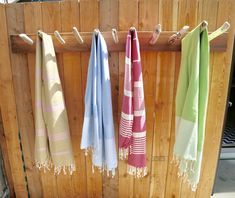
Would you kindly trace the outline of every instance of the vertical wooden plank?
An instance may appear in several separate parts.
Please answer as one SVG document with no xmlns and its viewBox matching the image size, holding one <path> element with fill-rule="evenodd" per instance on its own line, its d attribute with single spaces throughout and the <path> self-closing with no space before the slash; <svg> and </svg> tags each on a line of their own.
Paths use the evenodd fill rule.
<svg viewBox="0 0 235 198">
<path fill-rule="evenodd" d="M 156 78 L 155 109 L 155 113 L 154 136 L 153 140 L 152 163 L 152 170 L 151 185 L 150 196 L 164 197 L 166 183 L 167 169 L 168 157 L 170 160 L 169 151 L 169 147 L 172 124 L 173 97 L 174 91 L 175 67 L 175 53 L 161 52 L 163 53 L 158 53 L 157 60 Z M 159 11 L 159 23 L 161 23 L 163 30 L 176 30 L 177 22 L 177 16 L 178 6 L 177 1 L 172 0 L 164 1 L 159 0 L 159 8 L 161 8 Z M 171 189 L 171 186 L 168 188 Z"/>
<path fill-rule="evenodd" d="M 3 162 L 6 176 L 7 184 L 9 188 L 10 193 L 10 197 L 13 197 L 15 192 L 14 191 L 14 185 L 13 181 L 11 168 L 8 154 L 7 145 L 7 141 L 4 132 L 3 123 L 1 113 L 1 108 L 0 110 L 0 146 L 3 158 Z M 0 100 L 1 102 L 1 98 Z"/>
<path fill-rule="evenodd" d="M 40 2 L 37 2 L 33 3 L 25 3 L 24 6 L 24 18 L 25 24 L 24 22 L 25 29 L 25 33 L 28 34 L 35 34 L 37 31 L 38 30 L 42 28 L 42 21 L 41 4 Z M 31 94 L 33 110 L 34 112 L 35 90 L 35 54 L 33 53 L 29 53 L 28 55 L 27 53 L 28 67 L 29 74 L 30 86 Z"/>
<path fill-rule="evenodd" d="M 131 0 L 127 1 L 123 0 L 119 0 L 119 30 L 122 31 L 127 31 L 132 26 L 138 28 L 138 1 L 136 0 Z M 128 174 L 127 173 L 127 162 L 125 161 L 119 160 L 119 197 L 133 197 L 134 195 L 134 178 Z M 122 104 L 122 100 L 124 87 L 123 88 L 124 76 L 125 56 L 125 52 L 120 52 L 119 55 L 119 100 L 118 98 L 119 104 L 118 102 L 119 110 L 118 116 L 120 120 L 120 117 Z"/>
<path fill-rule="evenodd" d="M 73 147 L 74 157 L 75 157 L 76 169 L 72 176 L 72 182 L 73 194 L 70 194 L 71 197 L 86 197 L 87 195 L 86 170 L 86 166 L 84 153 L 80 149 L 81 136 L 82 132 L 83 104 L 84 104 L 82 94 L 82 78 L 81 74 L 80 53 L 64 53 L 63 56 L 64 70 L 65 92 L 65 98 L 67 109 Z M 61 18 L 62 32 L 71 32 L 73 25 L 80 29 L 80 10 L 79 3 L 76 1 L 66 1 L 61 3 Z"/>
<path fill-rule="evenodd" d="M 109 59 L 110 77 L 111 83 L 112 99 L 113 115 L 115 131 L 116 144 L 117 152 L 118 150 L 118 90 L 119 92 L 118 85 L 119 81 L 118 80 L 118 62 L 119 64 L 118 52 L 111 52 L 113 53 L 109 53 Z M 101 1 L 100 2 L 100 30 L 103 31 L 111 31 L 112 28 L 117 28 L 118 26 L 118 0 L 103 0 Z M 106 175 L 106 173 L 103 174 L 103 197 L 107 197 L 107 198 L 111 197 L 113 198 L 118 197 L 118 170 L 117 168 L 116 174 L 114 178 L 111 177 Z"/>
<path fill-rule="evenodd" d="M 85 0 L 81 0 L 80 3 L 80 30 L 83 31 L 87 31 L 92 32 L 95 28 L 99 27 L 99 2 L 96 0 L 91 0 L 89 1 Z M 95 170 L 94 174 L 93 172 L 92 174 L 92 166 L 91 155 L 90 155 L 86 157 L 87 182 L 87 196 L 90 197 L 101 197 L 102 195 L 102 176 L 98 170 Z M 86 52 L 85 53 L 81 53 L 81 60 L 82 74 L 83 100 L 84 102 L 85 90 L 86 86 L 87 72 L 89 57 L 90 53 Z"/>
<path fill-rule="evenodd" d="M 175 100 L 176 90 L 177 86 L 178 74 L 180 67 L 180 63 L 181 53 L 175 53 L 175 65 L 174 84 L 172 85 L 174 90 L 173 95 L 173 100 L 171 124 L 170 135 L 169 152 L 167 168 L 167 174 L 165 192 L 165 197 L 180 197 L 181 180 L 178 176 L 178 168 L 173 164 L 171 162 L 173 154 L 173 148 L 175 141 Z M 181 22 L 180 12 L 185 8 L 186 9 L 187 8 L 187 4 L 183 1 L 179 1 L 177 8 L 178 9 L 177 18 L 177 31 L 183 23 L 184 22 Z M 188 19 L 189 18 L 185 19 L 188 20 Z"/>
<path fill-rule="evenodd" d="M 167 178 L 165 190 L 165 197 L 176 197 L 176 198 L 180 197 L 181 180 L 178 176 L 178 168 L 173 164 L 171 162 L 173 154 L 173 148 L 175 141 L 175 102 L 173 102 L 172 118 L 171 131 L 170 144 L 170 148 L 168 160 L 167 174 Z M 175 71 L 174 90 L 174 97 L 173 101 L 175 101 L 176 92 L 177 86 L 178 75 L 180 67 L 180 61 L 181 55 L 180 53 L 176 53 L 175 62 L 176 62 L 175 67 Z"/>
<path fill-rule="evenodd" d="M 25 180 L 25 174 L 23 170 L 23 164 L 21 156 L 21 153 L 18 136 L 18 130 L 19 132 L 17 117 L 15 98 L 14 90 L 13 85 L 12 72 L 10 58 L 10 52 L 8 40 L 7 24 L 5 6 L 0 4 L 0 17 L 2 20 L 0 24 L 0 35 L 1 33 L 0 41 L 1 45 L 0 52 L 1 59 L 0 57 L 0 90 L 1 94 L 0 101 L 2 117 L 4 128 L 4 133 L 6 140 L 7 152 L 9 157 L 10 167 L 11 168 L 14 187 L 15 194 L 19 197 L 27 197 L 28 195 Z"/>
<path fill-rule="evenodd" d="M 196 196 L 197 198 L 201 197 L 205 198 L 210 196 L 212 191 L 219 152 L 219 148 L 221 139 L 222 131 L 225 109 L 227 102 L 227 93 L 228 89 L 229 77 L 231 69 L 231 62 L 233 47 L 233 43 L 235 28 L 235 6 L 234 1 L 228 0 L 224 1 L 218 1 L 218 11 L 216 15 L 217 16 L 216 27 L 220 27 L 225 21 L 229 21 L 231 25 L 229 31 L 227 52 L 223 53 L 214 53 L 213 60 L 211 67 L 213 68 L 211 76 L 210 93 L 209 97 L 206 128 L 205 140 L 203 157 L 201 177 Z M 211 12 L 208 12 L 208 17 L 212 19 Z"/>
<path fill-rule="evenodd" d="M 24 23 L 25 33 L 28 34 L 33 33 L 34 35 L 37 31 L 38 30 L 42 28 L 42 20 L 41 5 L 40 3 L 30 4 L 32 3 L 27 3 L 25 4 L 24 5 Z M 35 95 L 35 54 L 31 53 L 27 55 L 28 67 L 30 86 L 32 103 L 32 108 L 34 113 Z M 42 185 L 41 194 L 40 196 L 42 196 L 42 193 L 45 197 L 45 194 L 43 194 L 43 190 L 46 184 L 44 179 L 46 175 L 44 173 L 40 172 L 39 174 L 40 174 Z M 34 136 L 35 132 L 33 129 L 33 134 Z M 34 167 L 35 169 L 37 168 L 35 167 Z M 34 20 L 31 19 L 33 18 Z"/>
<path fill-rule="evenodd" d="M 19 130 L 21 137 L 23 152 L 25 166 L 25 170 L 27 177 L 27 183 L 29 190 L 31 196 L 41 195 L 42 192 L 40 179 L 39 175 L 37 171 L 33 166 L 34 162 L 34 127 L 33 120 L 32 105 L 30 89 L 29 82 L 29 75 L 27 65 L 27 57 L 22 54 L 11 54 L 11 60 L 13 79 L 15 95 L 16 95 L 16 103 L 17 111 L 19 126 Z M 24 9 L 23 4 L 11 4 L 6 7 L 7 11 L 7 15 L 8 29 L 9 34 L 16 34 L 24 32 Z"/>
<path fill-rule="evenodd" d="M 155 195 L 156 193 L 159 197 L 163 197 L 165 192 L 164 187 L 166 185 L 167 169 L 167 165 L 168 161 L 172 158 L 169 154 L 170 134 L 175 131 L 172 131 L 172 124 L 173 119 L 172 115 L 174 99 L 173 97 L 174 91 L 175 66 L 175 53 L 169 53 L 163 52 L 158 54 L 158 56 L 156 83 L 155 111 L 156 117 L 155 119 L 154 136 L 153 155 L 152 170 L 155 174 L 158 173 L 151 181 L 157 183 L 156 187 L 152 189 L 152 193 Z M 168 188 L 171 189 L 171 187 Z"/>
<path fill-rule="evenodd" d="M 136 179 L 134 183 L 134 193 L 136 197 L 149 197 L 151 193 L 150 192 L 150 179 L 156 176 L 156 173 L 152 173 L 152 169 L 151 168 L 152 164 L 152 160 L 157 160 L 152 158 L 153 137 L 155 114 L 155 92 L 152 90 L 156 90 L 156 81 L 157 59 L 157 52 L 141 52 L 141 59 L 143 76 L 144 84 L 145 100 L 146 110 L 146 127 L 147 131 L 146 136 L 147 150 L 146 155 L 147 153 L 147 159 L 148 175 L 142 179 Z M 150 0 L 146 1 L 142 0 L 139 3 L 139 30 L 153 30 L 159 20 L 159 0 Z M 155 185 L 157 180 L 153 179 L 151 184 L 152 190 L 160 187 Z M 159 174 L 159 168 L 157 168 L 157 174 Z M 141 51 L 141 44 L 140 49 Z"/>
</svg>

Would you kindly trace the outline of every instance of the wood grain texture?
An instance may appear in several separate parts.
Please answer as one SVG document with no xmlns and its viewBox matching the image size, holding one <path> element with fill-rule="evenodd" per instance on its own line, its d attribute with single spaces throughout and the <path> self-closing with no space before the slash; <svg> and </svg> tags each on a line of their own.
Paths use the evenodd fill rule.
<svg viewBox="0 0 235 198">
<path fill-rule="evenodd" d="M 41 196 L 42 192 L 41 184 L 39 174 L 35 168 L 34 157 L 34 130 L 33 115 L 31 94 L 30 90 L 29 81 L 29 73 L 27 65 L 27 56 L 24 54 L 11 54 L 11 64 L 13 77 L 14 89 L 17 96 L 16 104 L 17 110 L 18 119 L 19 127 L 19 132 L 21 136 L 22 147 L 24 155 L 23 154 L 26 176 L 27 174 L 27 183 L 29 190 L 29 194 L 33 197 L 37 196 Z M 22 3 L 20 6 L 11 4 L 7 6 L 6 10 L 7 12 L 8 32 L 11 34 L 24 32 L 24 6 Z"/>
<path fill-rule="evenodd" d="M 156 82 L 157 60 L 157 52 L 141 52 L 142 73 L 143 74 L 144 86 L 145 101 L 146 111 L 146 142 L 147 152 L 146 150 L 147 157 L 147 161 L 148 175 L 142 179 L 136 179 L 134 185 L 134 192 L 135 196 L 140 197 L 146 197 L 155 194 L 157 197 L 157 193 L 152 193 L 154 189 L 150 187 L 150 179 L 152 184 L 156 182 L 153 178 L 152 160 L 153 162 L 152 154 L 154 130 L 155 110 L 155 92 L 152 90 L 156 90 Z M 159 0 L 150 0 L 146 2 L 144 1 L 139 1 L 139 15 L 138 13 L 139 19 L 139 30 L 152 30 L 154 26 L 158 23 L 159 19 L 158 11 L 159 9 Z M 146 186 L 146 190 L 143 191 L 142 186 Z M 140 44 L 141 51 L 142 51 L 142 45 Z M 158 189 L 160 188 L 153 188 Z"/>
<path fill-rule="evenodd" d="M 234 15 L 235 5 L 233 1 L 226 0 L 228 1 L 218 1 L 218 7 L 216 15 L 216 20 L 214 30 L 226 21 L 229 21 L 231 25 L 230 30 L 228 41 L 228 47 L 226 53 L 214 53 L 213 60 L 211 67 L 211 75 L 210 92 L 208 106 L 207 118 L 205 139 L 203 160 L 202 167 L 201 176 L 202 174 L 197 192 L 197 198 L 202 197 L 207 197 L 211 195 L 212 190 L 213 186 L 213 182 L 215 178 L 215 174 L 220 147 L 220 143 L 223 129 L 222 130 L 225 110 L 227 103 L 227 98 L 229 77 L 231 69 L 231 62 L 233 46 L 235 28 Z M 209 12 L 208 15 L 213 14 Z M 209 17 L 212 19 L 212 16 Z"/>
<path fill-rule="evenodd" d="M 76 170 L 73 174 L 71 178 L 72 186 L 72 192 L 70 193 L 71 197 L 87 197 L 86 169 L 86 165 L 84 153 L 81 151 L 80 146 L 82 131 L 83 105 L 82 88 L 81 84 L 82 80 L 80 60 L 80 53 L 63 53 L 64 76 L 65 88 L 65 99 L 67 110 L 70 128 L 71 135 L 76 166 Z M 61 3 L 61 19 L 62 31 L 67 32 L 71 31 L 74 26 L 80 29 L 80 10 L 79 3 L 75 1 L 66 1 Z"/>
<path fill-rule="evenodd" d="M 108 55 L 110 78 L 111 84 L 112 100 L 113 116 L 115 131 L 116 145 L 117 153 L 118 151 L 118 118 L 118 91 L 119 93 L 118 84 L 118 52 L 110 52 Z M 117 28 L 118 26 L 118 0 L 103 0 L 101 1 L 100 2 L 99 8 L 100 24 L 100 31 L 109 31 L 111 35 L 111 29 L 113 28 Z M 102 196 L 106 198 L 117 198 L 118 196 L 118 169 L 116 169 L 116 173 L 114 178 L 105 174 L 103 174 L 103 192 Z M 103 11 L 106 10 L 106 12 Z"/>
<path fill-rule="evenodd" d="M 24 4 L 24 21 L 28 22 L 24 24 L 25 32 L 27 34 L 36 34 L 37 30 L 42 29 L 42 20 L 41 3 L 35 2 L 34 4 L 28 3 Z M 32 101 L 33 110 L 34 112 L 35 93 L 35 80 L 34 82 L 35 76 L 35 53 L 28 53 L 27 56 L 28 64 L 29 78 L 30 82 L 30 86 Z M 33 16 L 34 20 L 31 20 Z"/>
<path fill-rule="evenodd" d="M 180 196 L 181 183 L 181 179 L 178 176 L 178 168 L 172 162 L 173 152 L 173 148 L 175 141 L 175 102 L 173 102 L 171 126 L 170 148 L 169 152 L 167 170 L 167 177 L 165 191 L 165 196 L 163 197 L 170 197 L 179 198 Z M 181 53 L 176 53 L 175 56 L 175 64 L 174 83 L 174 90 L 173 97 L 174 95 L 173 101 L 175 101 L 176 91 L 177 87 L 177 83 L 180 66 Z"/>
<path fill-rule="evenodd" d="M 153 166 L 158 172 L 157 168 L 159 167 L 159 173 L 160 178 L 157 178 L 157 182 L 162 186 L 167 186 L 166 193 L 164 188 L 160 188 L 156 189 L 157 196 L 162 197 L 171 197 L 174 187 L 166 182 L 169 175 L 167 172 L 168 166 L 171 159 L 171 155 L 169 155 L 170 150 L 171 142 L 170 142 L 173 130 L 172 129 L 173 125 L 172 121 L 175 118 L 172 115 L 174 100 L 174 94 L 175 72 L 175 66 L 177 63 L 175 58 L 177 53 L 170 53 L 162 52 L 158 54 L 158 59 L 156 77 L 156 85 L 155 108 L 156 119 L 155 117 L 154 137 L 153 156 L 154 157 L 162 159 L 161 166 L 157 166 L 158 161 L 153 161 Z M 159 16 L 160 22 L 165 30 L 171 29 L 172 30 L 177 30 L 178 2 L 173 0 L 169 0 L 167 1 L 159 1 L 161 9 Z M 166 20 L 166 16 L 168 16 Z"/>
<path fill-rule="evenodd" d="M 35 197 L 141 197 L 176 198 L 209 198 L 214 180 L 222 129 L 223 119 L 226 102 L 232 50 L 233 37 L 235 30 L 235 2 L 231 0 L 201 0 L 197 1 L 191 0 L 95 0 L 82 0 L 79 2 L 75 1 L 30 3 L 0 6 L 0 15 L 4 22 L 0 24 L 0 43 L 2 47 L 0 51 L 0 105 L 4 131 L 4 135 L 0 136 L 7 144 L 1 143 L 7 152 L 12 177 L 13 189 L 18 197 L 27 197 L 27 192 L 18 137 L 18 130 L 24 128 L 23 148 L 26 159 L 29 163 L 32 144 L 26 142 L 31 141 L 34 134 L 33 125 L 34 83 L 35 45 L 29 46 L 16 36 L 11 37 L 12 43 L 8 43 L 8 36 L 20 33 L 24 30 L 34 41 L 37 28 L 51 34 L 57 29 L 64 34 L 61 34 L 67 43 L 63 46 L 53 37 L 53 42 L 58 53 L 57 58 L 59 70 L 63 86 L 70 127 L 77 172 L 72 176 L 54 176 L 53 172 L 40 173 L 41 192 L 43 196 L 31 196 Z M 91 32 L 98 27 L 103 33 L 109 49 L 109 63 L 112 89 L 113 111 L 116 136 L 118 142 L 118 130 L 123 92 L 125 50 L 125 43 L 127 31 L 132 25 L 143 32 L 139 32 L 143 73 L 147 120 L 147 157 L 149 172 L 148 176 L 142 179 L 135 179 L 126 173 L 126 161 L 119 161 L 117 176 L 113 179 L 104 176 L 97 171 L 93 174 L 91 170 L 92 163 L 90 156 L 86 158 L 80 148 L 84 110 L 84 102 L 91 37 Z M 201 177 L 197 192 L 193 193 L 177 176 L 178 170 L 171 162 L 175 137 L 175 107 L 174 103 L 181 55 L 179 45 L 173 46 L 166 45 L 169 36 L 186 24 L 192 29 L 203 20 L 207 20 L 209 24 L 209 30 L 213 31 L 227 20 L 231 25 L 229 32 L 211 43 L 212 51 L 215 45 L 226 52 L 211 52 L 210 79 L 210 90 L 207 125 Z M 172 31 L 162 33 L 155 46 L 148 45 L 154 26 L 160 22 L 164 31 Z M 34 168 L 25 170 L 29 184 L 30 196 L 40 188 L 33 185 L 35 176 L 29 176 Z M 71 32 L 73 26 L 77 27 L 82 34 L 85 44 L 81 45 L 76 40 Z M 117 28 L 120 42 L 116 44 L 112 41 L 111 31 L 113 27 Z M 157 52 L 143 51 L 149 49 L 159 50 L 161 43 L 165 42 L 163 50 L 177 49 L 177 52 Z M 20 50 L 28 54 L 12 53 L 10 46 L 15 51 Z M 27 90 L 26 94 L 22 95 L 22 90 Z M 15 70 L 12 71 L 11 64 L 11 60 Z M 7 9 L 8 17 L 4 16 Z M 222 42 L 222 46 L 217 44 Z"/>
<path fill-rule="evenodd" d="M 24 5 L 24 21 L 27 21 L 27 23 L 24 23 L 24 32 L 28 34 L 31 33 L 36 33 L 37 31 L 38 30 L 42 28 L 42 21 L 41 4 L 39 3 L 33 4 L 27 3 L 25 4 Z M 29 80 L 30 90 L 32 102 L 32 109 L 34 113 L 35 95 L 35 54 L 33 53 L 29 53 L 28 55 L 27 53 L 28 70 Z M 39 172 L 40 176 L 40 184 L 38 188 L 38 194 L 34 197 L 39 196 L 43 196 L 43 188 L 46 184 L 42 181 L 45 181 L 41 178 L 46 175 L 42 175 L 42 172 Z M 31 148 L 33 152 L 34 150 L 34 145 L 35 131 L 33 127 L 33 131 L 31 133 L 32 135 L 28 138 L 33 138 L 28 140 L 32 142 L 32 144 L 33 148 Z M 32 16 L 36 20 L 31 20 Z M 34 167 L 35 171 L 38 171 L 35 166 Z M 34 117 L 33 120 L 30 122 L 34 122 Z M 33 158 L 33 164 L 34 162 L 34 156 Z M 32 124 L 34 128 L 34 123 Z"/>
<path fill-rule="evenodd" d="M 0 110 L 0 146 L 1 152 L 3 163 L 4 169 L 4 173 L 6 177 L 7 184 L 9 188 L 10 192 L 10 197 L 14 197 L 14 185 L 12 175 L 11 167 L 8 154 L 7 145 L 7 141 L 4 132 L 3 123 L 1 113 L 1 108 Z"/>
<path fill-rule="evenodd" d="M 1 45 L 0 52 L 1 56 L 0 61 L 0 90 L 1 94 L 0 101 L 2 118 L 4 130 L 4 134 L 6 139 L 7 153 L 9 158 L 10 166 L 12 172 L 12 176 L 14 185 L 14 190 L 18 197 L 28 197 L 28 192 L 26 187 L 25 178 L 25 173 L 24 173 L 20 147 L 18 136 L 19 127 L 18 124 L 16 107 L 14 90 L 11 65 L 10 56 L 10 50 L 8 40 L 8 32 L 6 11 L 4 5 L 0 5 L 0 16 L 3 20 L 0 24 L 0 35 L 1 33 L 0 41 Z"/>
</svg>

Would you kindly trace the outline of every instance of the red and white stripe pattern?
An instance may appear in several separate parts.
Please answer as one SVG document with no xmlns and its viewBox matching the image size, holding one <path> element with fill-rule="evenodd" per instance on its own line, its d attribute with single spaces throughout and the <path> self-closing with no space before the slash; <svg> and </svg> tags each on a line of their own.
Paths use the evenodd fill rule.
<svg viewBox="0 0 235 198">
<path fill-rule="evenodd" d="M 146 121 L 143 84 L 142 71 L 140 55 L 139 43 L 137 34 L 136 30 L 132 28 L 129 32 L 127 36 L 126 45 L 125 70 L 124 85 L 124 92 L 123 97 L 121 119 L 120 123 L 119 138 L 119 157 L 122 159 L 128 157 L 128 173 L 137 177 L 142 177 L 147 174 L 146 161 Z"/>
</svg>

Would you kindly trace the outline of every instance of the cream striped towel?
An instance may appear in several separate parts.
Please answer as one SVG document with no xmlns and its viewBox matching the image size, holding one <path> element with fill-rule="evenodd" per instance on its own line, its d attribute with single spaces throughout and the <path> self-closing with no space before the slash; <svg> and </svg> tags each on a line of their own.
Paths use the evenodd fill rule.
<svg viewBox="0 0 235 198">
<path fill-rule="evenodd" d="M 36 165 L 39 169 L 44 168 L 44 171 L 54 165 L 54 173 L 59 174 L 63 169 L 64 175 L 68 170 L 71 175 L 74 170 L 75 172 L 75 167 L 70 137 L 68 121 L 62 90 L 61 84 L 58 71 L 55 53 L 51 36 L 39 31 L 38 34 L 36 46 L 36 57 L 35 80 L 35 129 L 36 133 L 35 142 L 35 157 Z"/>
</svg>

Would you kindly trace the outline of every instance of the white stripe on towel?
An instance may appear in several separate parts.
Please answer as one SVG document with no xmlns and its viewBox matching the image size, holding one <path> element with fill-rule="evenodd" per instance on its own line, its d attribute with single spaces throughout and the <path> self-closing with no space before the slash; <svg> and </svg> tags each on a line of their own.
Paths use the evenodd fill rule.
<svg viewBox="0 0 235 198">
<path fill-rule="evenodd" d="M 143 87 L 143 82 L 141 81 L 135 81 L 134 83 L 134 87 Z"/>
<path fill-rule="evenodd" d="M 49 136 L 50 137 L 50 141 L 54 141 L 52 142 L 64 140 L 69 138 L 68 133 L 69 132 L 65 131 L 60 133 L 55 133 Z"/>
<path fill-rule="evenodd" d="M 125 114 L 123 111 L 121 114 L 122 118 L 126 119 L 124 120 L 129 120 L 129 121 L 133 120 L 133 115 L 131 114 Z"/>
<path fill-rule="evenodd" d="M 124 89 L 124 95 L 128 97 L 132 97 L 133 93 L 132 95 L 132 91 L 127 91 L 129 90 Z"/>
<path fill-rule="evenodd" d="M 131 59 L 126 56 L 125 59 L 125 63 L 129 65 L 131 65 Z"/>
<path fill-rule="evenodd" d="M 142 110 L 138 111 L 134 111 L 134 116 L 144 116 L 145 114 L 145 110 Z"/>
<path fill-rule="evenodd" d="M 135 138 L 141 137 L 145 137 L 146 135 L 146 131 L 142 132 L 133 132 L 133 137 L 137 137 Z"/>
</svg>

